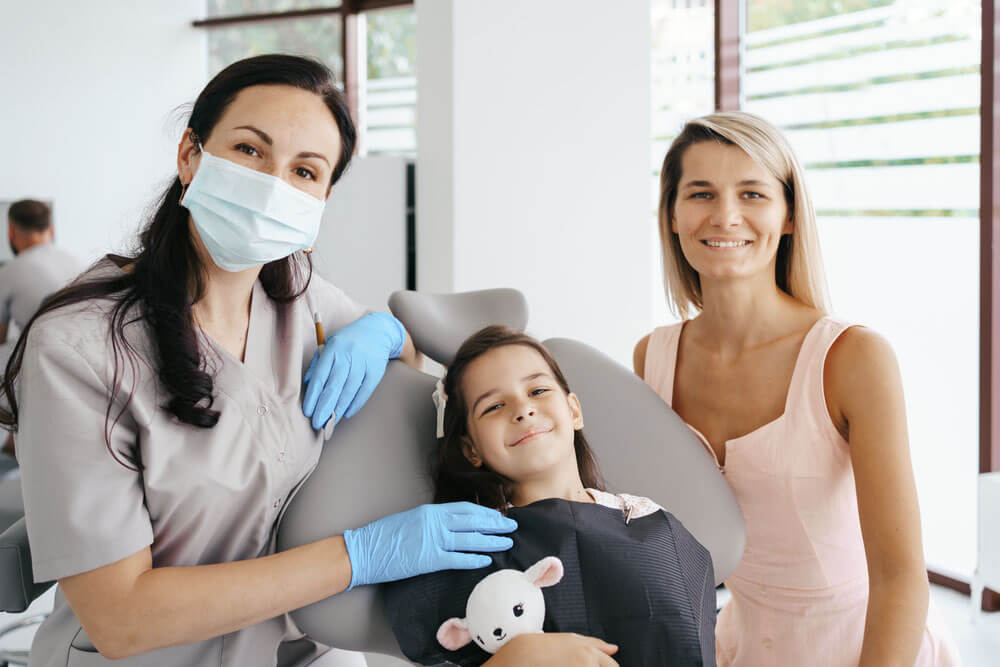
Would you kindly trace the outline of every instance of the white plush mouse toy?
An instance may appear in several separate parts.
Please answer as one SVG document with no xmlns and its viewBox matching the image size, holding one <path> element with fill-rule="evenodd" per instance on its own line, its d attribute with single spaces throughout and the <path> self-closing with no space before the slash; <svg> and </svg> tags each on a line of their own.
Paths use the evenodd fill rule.
<svg viewBox="0 0 1000 667">
<path fill-rule="evenodd" d="M 468 598 L 465 619 L 450 618 L 441 625 L 436 635 L 439 643 L 448 650 L 455 651 L 472 641 L 490 654 L 494 654 L 513 637 L 521 634 L 542 632 L 545 615 L 545 604 L 541 588 L 554 585 L 560 581 L 564 573 L 563 565 L 559 558 L 551 556 L 538 561 L 524 572 L 513 569 L 500 570 L 485 577 L 475 587 Z"/>
</svg>

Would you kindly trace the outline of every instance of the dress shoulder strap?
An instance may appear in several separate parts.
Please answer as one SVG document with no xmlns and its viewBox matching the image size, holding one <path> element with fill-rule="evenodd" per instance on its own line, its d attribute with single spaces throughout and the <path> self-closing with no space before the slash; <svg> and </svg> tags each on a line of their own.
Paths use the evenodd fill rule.
<svg viewBox="0 0 1000 667">
<path fill-rule="evenodd" d="M 786 407 L 786 411 L 809 419 L 814 427 L 826 434 L 841 439 L 840 435 L 830 419 L 826 403 L 824 384 L 824 371 L 827 355 L 834 342 L 849 328 L 858 325 L 828 314 L 815 323 L 806 336 L 801 346 L 790 386 Z"/>
<path fill-rule="evenodd" d="M 679 339 L 684 322 L 680 322 L 670 325 L 662 326 L 655 329 L 650 335 L 647 347 L 643 374 L 646 383 L 657 392 L 668 405 L 672 403 L 672 394 Z"/>
</svg>

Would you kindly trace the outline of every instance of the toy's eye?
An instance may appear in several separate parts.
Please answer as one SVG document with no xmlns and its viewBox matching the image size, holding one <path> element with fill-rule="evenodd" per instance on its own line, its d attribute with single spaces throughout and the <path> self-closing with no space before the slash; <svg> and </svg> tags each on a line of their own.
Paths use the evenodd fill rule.
<svg viewBox="0 0 1000 667">
<path fill-rule="evenodd" d="M 513 607 L 513 613 L 515 617 L 519 617 L 523 615 L 524 611 L 523 604 L 518 604 Z"/>
<path fill-rule="evenodd" d="M 481 637 L 477 635 L 476 638 L 479 644 L 485 646 L 485 643 Z"/>
</svg>

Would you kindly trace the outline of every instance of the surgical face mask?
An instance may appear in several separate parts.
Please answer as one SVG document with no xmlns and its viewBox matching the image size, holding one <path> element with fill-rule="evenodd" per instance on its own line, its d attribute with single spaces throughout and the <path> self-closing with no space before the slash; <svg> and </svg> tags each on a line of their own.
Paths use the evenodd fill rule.
<svg viewBox="0 0 1000 667">
<path fill-rule="evenodd" d="M 232 272 L 241 271 L 287 257 L 296 251 L 310 248 L 317 237 L 325 202 L 297 189 L 280 179 L 236 164 L 203 151 L 200 164 L 180 203 L 189 210 L 199 235 L 215 263 L 222 269 Z"/>
</svg>

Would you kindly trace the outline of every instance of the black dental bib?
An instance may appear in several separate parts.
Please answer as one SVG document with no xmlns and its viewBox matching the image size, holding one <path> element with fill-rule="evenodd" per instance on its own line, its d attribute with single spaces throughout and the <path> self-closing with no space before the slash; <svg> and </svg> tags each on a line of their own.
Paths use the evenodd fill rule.
<svg viewBox="0 0 1000 667">
<path fill-rule="evenodd" d="M 714 576 L 710 554 L 673 515 L 663 511 L 627 521 L 623 511 L 597 504 L 548 499 L 508 510 L 508 515 L 519 523 L 512 550 L 491 555 L 494 563 L 483 569 L 467 571 L 453 570 L 423 575 L 384 586 L 385 608 L 402 652 L 411 660 L 423 664 L 481 665 L 491 656 L 472 643 L 455 652 L 445 650 L 435 639 L 440 624 L 452 617 L 464 618 L 468 596 L 480 579 L 497 570 L 511 568 L 523 571 L 546 556 L 559 556 L 566 571 L 560 583 L 542 589 L 546 607 L 544 632 L 572 632 L 596 637 L 620 646 L 614 657 L 621 666 L 715 666 L 715 601 Z"/>
</svg>

